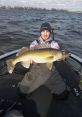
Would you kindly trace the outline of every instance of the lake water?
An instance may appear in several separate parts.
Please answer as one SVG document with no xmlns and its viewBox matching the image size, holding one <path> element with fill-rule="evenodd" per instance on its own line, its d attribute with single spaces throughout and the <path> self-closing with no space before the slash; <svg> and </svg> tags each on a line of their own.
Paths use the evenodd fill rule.
<svg viewBox="0 0 82 117">
<path fill-rule="evenodd" d="M 26 9 L 20 8 L 22 9 L 14 8 L 12 9 L 0 9 L 0 54 L 5 53 L 9 51 L 11 51 L 15 49 L 18 49 L 24 46 L 28 46 L 31 41 L 38 38 L 39 34 L 40 25 L 44 22 L 49 22 L 54 29 L 55 29 L 54 32 L 55 39 L 61 42 L 66 49 L 82 58 L 82 13 L 69 12 L 65 11 L 46 10 L 34 9 Z"/>
</svg>

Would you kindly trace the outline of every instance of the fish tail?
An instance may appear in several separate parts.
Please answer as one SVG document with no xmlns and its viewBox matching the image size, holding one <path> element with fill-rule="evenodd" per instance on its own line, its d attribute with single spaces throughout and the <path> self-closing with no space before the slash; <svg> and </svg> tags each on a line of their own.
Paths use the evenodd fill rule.
<svg viewBox="0 0 82 117">
<path fill-rule="evenodd" d="M 9 73 L 12 74 L 13 71 L 15 67 L 15 64 L 14 66 L 12 62 L 13 60 L 14 59 L 10 59 L 6 61 L 7 67 Z"/>
</svg>

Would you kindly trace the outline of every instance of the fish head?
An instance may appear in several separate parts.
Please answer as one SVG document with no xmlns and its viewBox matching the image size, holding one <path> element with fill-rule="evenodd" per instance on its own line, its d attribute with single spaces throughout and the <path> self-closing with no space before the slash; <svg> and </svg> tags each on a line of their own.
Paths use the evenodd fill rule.
<svg viewBox="0 0 82 117">
<path fill-rule="evenodd" d="M 57 51 L 54 55 L 54 61 L 58 61 L 65 60 L 68 56 L 69 58 L 70 53 L 66 51 L 59 51 L 61 50 Z"/>
<path fill-rule="evenodd" d="M 70 53 L 67 51 L 62 51 L 62 58 L 60 59 L 64 60 L 69 57 L 71 53 Z"/>
</svg>

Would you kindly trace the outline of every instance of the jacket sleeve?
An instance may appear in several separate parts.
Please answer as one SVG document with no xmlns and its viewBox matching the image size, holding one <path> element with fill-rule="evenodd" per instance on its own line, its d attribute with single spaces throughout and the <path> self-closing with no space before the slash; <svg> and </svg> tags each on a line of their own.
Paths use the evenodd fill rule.
<svg viewBox="0 0 82 117">
<path fill-rule="evenodd" d="M 34 40 L 30 45 L 30 49 L 34 49 L 38 44 L 36 40 Z"/>
<path fill-rule="evenodd" d="M 60 49 L 60 46 L 58 42 L 52 41 L 51 46 L 51 48 L 58 49 Z"/>
<path fill-rule="evenodd" d="M 58 49 L 64 51 L 65 49 L 65 48 L 64 44 L 61 43 L 57 41 L 52 41 L 51 46 L 51 48 Z"/>
</svg>

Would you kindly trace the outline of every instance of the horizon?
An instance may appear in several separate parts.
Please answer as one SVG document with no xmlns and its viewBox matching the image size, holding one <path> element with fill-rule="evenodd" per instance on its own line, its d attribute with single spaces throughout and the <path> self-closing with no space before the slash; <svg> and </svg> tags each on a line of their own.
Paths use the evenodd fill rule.
<svg viewBox="0 0 82 117">
<path fill-rule="evenodd" d="M 16 7 L 24 7 L 22 8 L 26 7 L 24 8 L 28 7 L 29 9 L 29 7 L 34 8 L 49 9 L 50 10 L 54 9 L 59 10 L 64 10 L 69 11 L 82 12 L 82 0 L 59 0 L 61 1 L 53 0 L 44 0 L 46 1 L 37 0 L 39 1 L 35 0 L 29 0 L 31 1 L 25 0 L 19 0 L 21 1 L 17 0 L 7 0 L 9 1 L 4 0 L 0 0 L 0 7 L 3 7 L 4 6 L 8 8 L 9 7 L 13 8 Z"/>
</svg>

